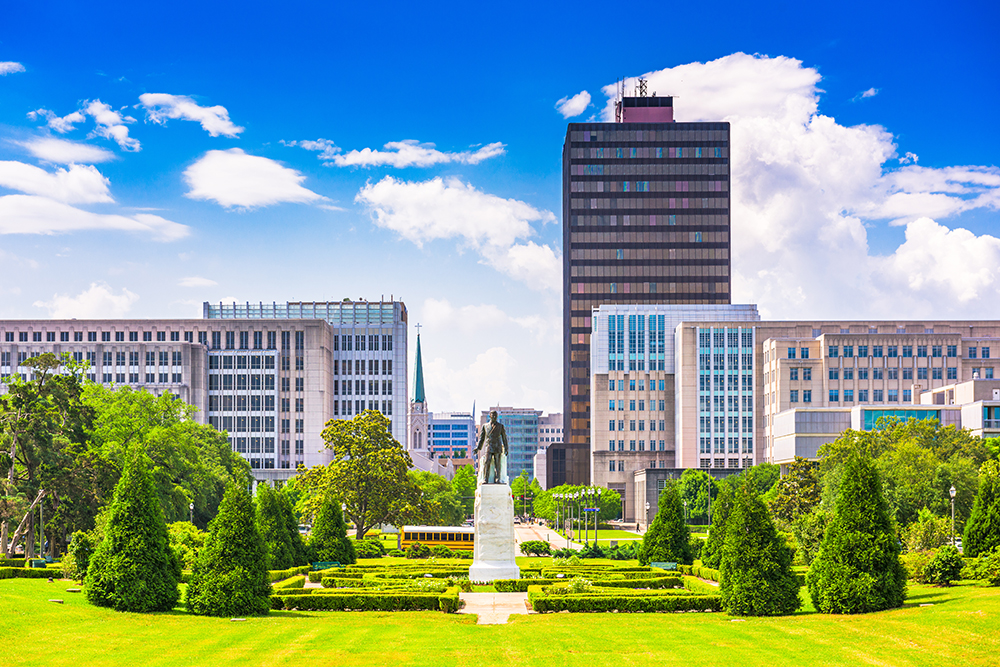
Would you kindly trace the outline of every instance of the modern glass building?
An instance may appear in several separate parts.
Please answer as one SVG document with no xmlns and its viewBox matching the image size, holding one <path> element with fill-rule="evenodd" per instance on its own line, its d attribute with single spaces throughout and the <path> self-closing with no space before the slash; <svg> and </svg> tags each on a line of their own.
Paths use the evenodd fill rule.
<svg viewBox="0 0 1000 667">
<path fill-rule="evenodd" d="M 729 124 L 724 122 L 674 123 L 672 97 L 626 97 L 619 100 L 616 123 L 569 123 L 563 150 L 563 175 L 564 413 L 566 442 L 589 444 L 591 431 L 590 346 L 593 308 L 606 304 L 728 304 L 730 300 L 730 223 Z"/>
<path fill-rule="evenodd" d="M 472 413 L 448 412 L 433 413 L 429 421 L 427 439 L 429 450 L 432 458 L 467 458 L 471 456 L 475 447 L 476 429 Z"/>
<path fill-rule="evenodd" d="M 502 407 L 498 406 L 482 412 L 480 418 L 480 425 L 486 424 L 489 420 L 489 413 L 493 410 L 498 411 L 498 421 L 504 425 L 507 434 L 509 447 L 508 462 L 508 474 L 511 479 L 525 472 L 530 479 L 534 478 L 534 457 L 538 449 L 539 435 L 539 427 L 542 411 L 529 408 Z"/>
</svg>

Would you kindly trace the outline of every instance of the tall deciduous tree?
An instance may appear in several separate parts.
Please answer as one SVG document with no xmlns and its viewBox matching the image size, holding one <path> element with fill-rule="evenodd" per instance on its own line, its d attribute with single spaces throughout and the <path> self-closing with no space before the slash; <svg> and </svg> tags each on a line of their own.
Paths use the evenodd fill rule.
<svg viewBox="0 0 1000 667">
<path fill-rule="evenodd" d="M 792 553 L 778 533 L 763 502 L 753 490 L 746 485 L 732 493 L 732 506 L 728 518 L 720 567 L 720 591 L 723 605 L 728 613 L 755 616 L 790 614 L 801 606 L 798 578 L 792 570 Z"/>
<path fill-rule="evenodd" d="M 225 617 L 255 615 L 265 615 L 269 612 L 271 588 L 266 562 L 266 552 L 263 541 L 257 529 L 252 499 L 245 488 L 230 484 L 226 490 L 217 515 L 210 524 L 204 546 L 199 552 L 187 594 L 188 609 L 195 614 Z"/>
<path fill-rule="evenodd" d="M 331 489 L 347 506 L 346 514 L 356 526 L 356 539 L 362 539 L 370 529 L 380 524 L 401 525 L 413 519 L 420 519 L 426 512 L 420 489 L 407 474 L 413 464 L 409 455 L 390 433 L 388 419 L 375 410 L 366 410 L 349 420 L 330 420 L 322 434 L 328 448 L 333 450 L 333 461 L 326 467 L 317 466 L 303 474 L 303 484 L 317 491 L 325 492 Z"/>
<path fill-rule="evenodd" d="M 425 521 L 426 525 L 441 525 L 454 526 L 461 525 L 464 518 L 464 513 L 460 502 L 451 484 L 442 476 L 429 472 L 412 470 L 407 473 L 411 479 L 417 486 L 423 495 L 428 511 Z"/>
<path fill-rule="evenodd" d="M 327 491 L 322 504 L 316 515 L 311 537 L 311 547 L 316 551 L 316 556 L 319 561 L 336 562 L 343 564 L 356 563 L 356 556 L 354 544 L 347 536 L 347 527 L 342 514 L 341 502 L 332 491 Z"/>
<path fill-rule="evenodd" d="M 704 524 L 710 519 L 709 509 L 717 494 L 717 483 L 706 471 L 697 469 L 686 469 L 681 476 L 680 485 L 678 490 L 682 501 L 686 503 L 688 518 L 694 523 Z"/>
<path fill-rule="evenodd" d="M 799 516 L 809 513 L 820 502 L 821 494 L 817 464 L 801 457 L 796 457 L 788 466 L 787 473 L 778 480 L 768 496 L 768 505 L 774 516 L 789 524 L 793 523 Z"/>
<path fill-rule="evenodd" d="M 645 564 L 651 562 L 673 562 L 691 564 L 692 559 L 689 530 L 684 520 L 683 508 L 676 484 L 668 483 L 659 496 L 657 513 L 643 538 L 640 561 Z"/>
<path fill-rule="evenodd" d="M 456 470 L 453 478 L 451 481 L 452 487 L 462 506 L 465 516 L 471 516 L 474 512 L 475 493 L 477 484 L 476 475 L 473 467 L 469 465 L 465 465 Z"/>
<path fill-rule="evenodd" d="M 994 460 L 985 463 L 980 470 L 979 487 L 971 515 L 965 527 L 963 543 L 964 556 L 973 557 L 988 553 L 1000 545 L 1000 463 Z"/>
<path fill-rule="evenodd" d="M 171 610 L 177 601 L 180 565 L 170 544 L 163 514 L 147 471 L 148 462 L 140 447 L 134 446 L 129 451 L 122 476 L 116 487 L 103 539 L 90 561 L 85 581 L 86 595 L 91 603 L 121 611 L 146 612 Z"/>
<path fill-rule="evenodd" d="M 899 558 L 900 548 L 878 473 L 872 461 L 863 453 L 854 453 L 846 460 L 834 517 L 828 525 L 818 553 L 807 576 L 809 593 L 816 608 L 825 613 L 864 613 L 902 606 L 906 596 L 906 573 Z"/>
<path fill-rule="evenodd" d="M 280 501 L 274 490 L 267 483 L 260 483 L 257 488 L 256 501 L 256 525 L 265 545 L 267 568 L 271 570 L 283 570 L 293 566 L 293 556 L 291 540 L 287 528 Z"/>
</svg>

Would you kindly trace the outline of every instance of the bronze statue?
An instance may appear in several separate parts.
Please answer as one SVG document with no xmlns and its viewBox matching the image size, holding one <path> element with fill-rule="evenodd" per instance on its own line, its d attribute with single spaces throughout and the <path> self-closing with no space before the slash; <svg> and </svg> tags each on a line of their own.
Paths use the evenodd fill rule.
<svg viewBox="0 0 1000 667">
<path fill-rule="evenodd" d="M 482 448 L 486 445 L 484 454 L 480 458 L 481 479 L 483 484 L 500 484 L 502 476 L 501 466 L 502 462 L 502 456 L 508 455 L 508 441 L 504 426 L 497 421 L 498 415 L 497 411 L 491 411 L 489 422 L 483 426 L 480 432 L 475 452 L 478 456 Z M 493 481 L 490 480 L 491 467 L 493 474 Z"/>
</svg>

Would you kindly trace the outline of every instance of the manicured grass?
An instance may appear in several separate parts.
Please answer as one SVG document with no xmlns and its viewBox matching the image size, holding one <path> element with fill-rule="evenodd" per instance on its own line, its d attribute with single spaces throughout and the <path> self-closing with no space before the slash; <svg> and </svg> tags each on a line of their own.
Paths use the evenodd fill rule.
<svg viewBox="0 0 1000 667">
<path fill-rule="evenodd" d="M 167 614 L 122 614 L 88 605 L 82 593 L 66 593 L 69 582 L 13 579 L 0 581 L 0 634 L 17 639 L 7 660 L 13 664 L 77 667 L 81 665 L 260 665 L 337 664 L 364 665 L 579 665 L 583 666 L 675 664 L 722 665 L 822 665 L 826 664 L 959 665 L 995 664 L 1000 642 L 994 629 L 1000 616 L 1000 590 L 969 585 L 941 588 L 914 585 L 904 609 L 859 616 L 826 616 L 806 611 L 790 617 L 734 621 L 724 614 L 556 614 L 517 616 L 504 626 L 475 626 L 475 617 L 434 612 L 273 612 L 268 616 L 235 623 L 227 619 L 200 618 L 178 611 Z M 65 599 L 63 606 L 46 601 L 49 597 Z"/>
</svg>

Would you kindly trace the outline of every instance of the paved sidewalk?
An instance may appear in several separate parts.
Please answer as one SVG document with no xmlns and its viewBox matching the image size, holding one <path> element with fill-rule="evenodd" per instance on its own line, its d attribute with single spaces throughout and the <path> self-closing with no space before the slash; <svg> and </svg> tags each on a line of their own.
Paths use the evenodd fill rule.
<svg viewBox="0 0 1000 667">
<path fill-rule="evenodd" d="M 564 548 L 568 546 L 573 549 L 580 549 L 584 545 L 570 540 L 567 545 L 567 539 L 547 527 L 535 525 L 515 525 L 515 534 L 518 545 L 522 542 L 532 540 L 540 540 L 550 543 L 553 547 L 560 548 Z"/>
<path fill-rule="evenodd" d="M 462 592 L 459 599 L 466 604 L 457 612 L 461 614 L 477 614 L 477 625 L 505 624 L 511 614 L 522 614 L 535 613 L 527 609 L 527 593 L 468 593 Z"/>
</svg>

